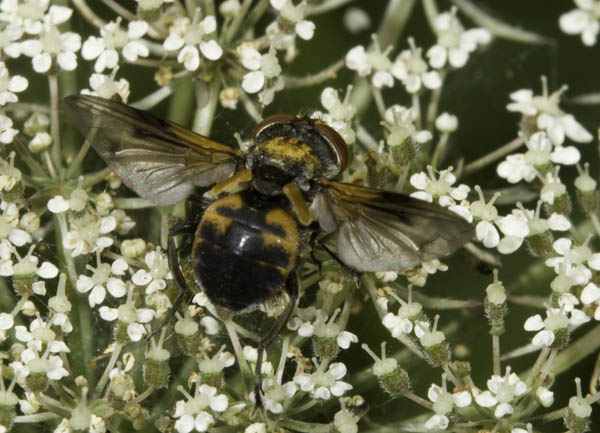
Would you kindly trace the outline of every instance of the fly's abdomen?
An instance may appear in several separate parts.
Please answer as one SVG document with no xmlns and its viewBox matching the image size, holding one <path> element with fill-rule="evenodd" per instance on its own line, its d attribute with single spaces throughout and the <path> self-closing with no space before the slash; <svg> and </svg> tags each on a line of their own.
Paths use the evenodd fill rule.
<svg viewBox="0 0 600 433">
<path fill-rule="evenodd" d="M 238 311 L 264 300 L 281 289 L 295 265 L 299 242 L 299 237 L 296 222 L 285 210 L 277 206 L 271 206 L 247 194 L 231 194 L 210 205 L 206 210 L 196 232 L 194 247 L 194 257 L 196 274 L 209 298 L 214 304 Z"/>
</svg>

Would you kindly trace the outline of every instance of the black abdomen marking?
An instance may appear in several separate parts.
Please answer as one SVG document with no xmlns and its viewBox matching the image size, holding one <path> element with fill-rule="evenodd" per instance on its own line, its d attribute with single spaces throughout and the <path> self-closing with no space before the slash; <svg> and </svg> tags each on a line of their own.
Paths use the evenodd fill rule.
<svg viewBox="0 0 600 433">
<path fill-rule="evenodd" d="M 196 232 L 193 257 L 195 262 L 196 275 L 210 300 L 215 304 L 237 311 L 261 302 L 281 289 L 295 265 L 299 241 L 297 226 L 293 218 L 279 205 L 263 201 L 249 192 L 227 196 L 213 203 L 206 210 Z"/>
</svg>

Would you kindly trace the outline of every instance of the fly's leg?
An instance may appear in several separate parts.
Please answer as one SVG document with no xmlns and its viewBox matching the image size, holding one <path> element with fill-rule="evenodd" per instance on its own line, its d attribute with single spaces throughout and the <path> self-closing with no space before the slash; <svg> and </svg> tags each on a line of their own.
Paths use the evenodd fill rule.
<svg viewBox="0 0 600 433">
<path fill-rule="evenodd" d="M 261 372 L 263 353 L 269 345 L 278 335 L 287 323 L 295 307 L 298 296 L 298 283 L 296 273 L 292 272 L 289 276 L 285 284 L 285 288 L 289 296 L 289 302 L 284 311 L 278 318 L 266 335 L 259 341 L 257 349 L 258 350 L 257 359 L 255 370 L 254 387 L 255 403 L 257 407 L 262 407 L 261 388 L 262 383 L 261 376 Z"/>
<path fill-rule="evenodd" d="M 161 323 L 147 335 L 147 339 L 152 337 L 170 321 L 183 302 L 189 295 L 189 289 L 180 267 L 179 262 L 176 245 L 174 240 L 175 236 L 194 234 L 202 216 L 196 216 L 175 224 L 169 231 L 168 238 L 168 260 L 170 270 L 180 291 L 176 299 L 171 308 Z"/>
</svg>

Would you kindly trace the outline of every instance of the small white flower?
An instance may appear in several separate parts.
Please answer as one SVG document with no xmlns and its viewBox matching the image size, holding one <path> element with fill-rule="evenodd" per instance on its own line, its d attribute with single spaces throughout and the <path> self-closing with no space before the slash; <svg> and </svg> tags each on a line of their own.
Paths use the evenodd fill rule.
<svg viewBox="0 0 600 433">
<path fill-rule="evenodd" d="M 553 244 L 553 248 L 560 256 L 547 259 L 545 263 L 548 266 L 554 267 L 554 269 L 557 274 L 561 272 L 560 264 L 572 265 L 568 276 L 574 280 L 576 284 L 583 285 L 587 284 L 591 277 L 591 272 L 589 268 L 596 270 L 600 270 L 600 253 L 593 253 L 588 246 L 589 237 L 581 246 L 573 246 L 572 240 L 565 238 L 559 238 Z"/>
<path fill-rule="evenodd" d="M 320 364 L 313 360 L 317 370 L 311 374 L 299 374 L 294 377 L 294 381 L 300 388 L 303 392 L 309 392 L 313 398 L 327 400 L 332 396 L 341 397 L 345 392 L 354 388 L 349 384 L 340 380 L 346 375 L 347 369 L 343 363 L 331 363 L 327 371 L 323 371 Z"/>
<path fill-rule="evenodd" d="M 444 203 L 453 204 L 455 200 L 460 201 L 465 200 L 471 188 L 466 185 L 462 184 L 456 187 L 453 186 L 456 181 L 456 176 L 452 173 L 453 167 L 439 171 L 436 176 L 435 170 L 430 166 L 427 167 L 428 173 L 421 172 L 413 174 L 410 179 L 411 185 L 420 191 L 411 194 L 411 196 L 423 200 L 430 202 L 434 201 L 434 199 L 439 200 L 440 204 L 444 205 Z"/>
<path fill-rule="evenodd" d="M 524 329 L 531 332 L 539 331 L 534 337 L 532 341 L 532 345 L 539 347 L 550 347 L 555 341 L 556 332 L 560 331 L 563 332 L 569 327 L 570 321 L 566 313 L 563 309 L 554 309 L 550 308 L 546 312 L 547 317 L 544 321 L 539 314 L 529 317 L 525 322 Z"/>
<path fill-rule="evenodd" d="M 98 96 L 108 99 L 112 99 L 114 95 L 118 95 L 125 104 L 126 103 L 130 93 L 130 89 L 129 82 L 123 78 L 117 81 L 115 79 L 113 75 L 110 76 L 102 74 L 95 73 L 90 76 L 89 82 L 91 89 L 83 89 L 80 93 Z"/>
<path fill-rule="evenodd" d="M 342 137 L 346 144 L 350 145 L 355 142 L 356 136 L 352 126 L 352 120 L 355 114 L 356 110 L 350 101 L 351 91 L 352 87 L 350 85 L 342 102 L 340 99 L 337 91 L 330 87 L 325 88 L 321 94 L 321 104 L 329 112 L 325 113 L 318 111 L 313 112 L 311 117 L 321 119 L 329 126 L 336 130 Z"/>
<path fill-rule="evenodd" d="M 437 117 L 435 121 L 435 126 L 441 133 L 449 134 L 455 131 L 458 127 L 458 119 L 456 116 L 446 112 L 444 112 Z"/>
<path fill-rule="evenodd" d="M 63 198 L 62 196 L 58 195 L 55 196 L 47 202 L 48 211 L 49 210 L 53 213 L 61 213 L 65 212 L 69 209 L 69 205 L 68 201 Z"/>
<path fill-rule="evenodd" d="M 260 92 L 259 99 L 263 105 L 268 105 L 273 99 L 275 92 L 283 89 L 284 85 L 283 79 L 280 74 L 282 70 L 277 57 L 275 49 L 271 48 L 269 52 L 261 55 L 257 50 L 251 47 L 243 47 L 240 54 L 242 65 L 251 71 L 245 74 L 242 80 L 242 88 L 248 93 L 256 93 Z"/>
<path fill-rule="evenodd" d="M 77 58 L 75 53 L 81 48 L 81 38 L 79 34 L 71 32 L 61 33 L 56 26 L 67 20 L 71 14 L 69 12 L 68 16 L 62 15 L 58 18 L 46 20 L 38 39 L 30 39 L 23 42 L 21 46 L 22 53 L 32 58 L 33 69 L 39 73 L 47 73 L 55 61 L 62 70 L 73 71 L 77 66 Z"/>
<path fill-rule="evenodd" d="M 149 26 L 147 22 L 143 21 L 131 21 L 128 25 L 127 31 L 123 30 L 120 25 L 120 19 L 105 24 L 100 30 L 100 37 L 90 36 L 83 44 L 81 53 L 83 58 L 87 60 L 96 60 L 94 67 L 97 73 L 101 73 L 106 69 L 113 69 L 118 66 L 119 58 L 119 52 L 128 62 L 134 62 L 140 57 L 146 57 L 150 54 L 148 48 L 142 43 L 142 39 L 148 30 Z"/>
<path fill-rule="evenodd" d="M 101 217 L 94 213 L 86 213 L 80 217 L 70 219 L 70 229 L 67 233 L 63 241 L 65 247 L 71 250 L 71 255 L 74 257 L 92 252 L 100 251 L 112 245 L 113 239 L 107 236 L 103 236 L 113 231 L 116 227 L 116 221 L 114 217 Z"/>
<path fill-rule="evenodd" d="M 363 10 L 356 7 L 350 7 L 345 10 L 343 18 L 344 26 L 352 33 L 359 33 L 363 31 L 368 29 L 371 25 L 371 20 L 368 14 Z"/>
<path fill-rule="evenodd" d="M 489 32 L 482 28 L 475 28 L 466 31 L 456 16 L 456 10 L 454 7 L 451 11 L 442 13 L 435 18 L 434 25 L 434 30 L 437 35 L 437 43 L 427 51 L 427 55 L 430 65 L 436 69 L 440 69 L 447 65 L 454 68 L 460 68 L 464 66 L 468 60 L 470 53 L 476 50 L 478 46 L 485 45 L 491 41 L 491 36 Z"/>
<path fill-rule="evenodd" d="M 374 35 L 373 40 L 373 48 L 368 51 L 362 46 L 357 46 L 353 48 L 346 54 L 345 61 L 348 68 L 356 71 L 361 76 L 368 76 L 372 74 L 371 81 L 374 87 L 379 89 L 383 87 L 392 87 L 394 79 L 391 73 L 392 63 L 389 59 L 388 56 L 392 48 L 391 46 L 382 52 L 380 48 L 376 37 Z"/>
<path fill-rule="evenodd" d="M 520 396 L 524 395 L 528 391 L 527 386 L 515 373 L 511 373 L 511 368 L 507 366 L 505 377 L 494 375 L 487 381 L 488 390 L 481 392 L 474 389 L 473 394 L 477 403 L 481 406 L 487 408 L 495 408 L 494 414 L 496 418 L 501 418 L 514 412 L 514 406 Z"/>
<path fill-rule="evenodd" d="M 81 293 L 89 293 L 89 303 L 92 308 L 97 305 L 102 304 L 105 298 L 107 290 L 114 298 L 123 297 L 127 292 L 125 283 L 121 279 L 111 276 L 112 266 L 106 263 L 101 263 L 99 257 L 96 269 L 88 264 L 87 269 L 93 272 L 91 276 L 79 275 L 76 285 L 76 289 Z"/>
<path fill-rule="evenodd" d="M 147 266 L 148 270 L 140 269 L 132 276 L 132 282 L 139 286 L 146 286 L 146 294 L 149 295 L 155 292 L 164 290 L 167 284 L 165 280 L 172 278 L 170 271 L 167 257 L 161 252 L 160 247 L 155 250 L 146 253 L 144 260 Z"/>
<path fill-rule="evenodd" d="M 194 71 L 200 66 L 201 59 L 200 54 L 205 58 L 212 61 L 218 60 L 223 55 L 223 50 L 214 38 L 209 39 L 209 35 L 215 33 L 217 24 L 215 17 L 211 15 L 207 16 L 200 20 L 201 13 L 200 9 L 197 9 L 193 21 L 186 17 L 178 18 L 169 29 L 169 35 L 162 45 L 167 51 L 179 51 L 177 58 L 178 62 L 183 64 L 187 70 Z"/>
<path fill-rule="evenodd" d="M 309 321 L 302 323 L 298 329 L 298 333 L 303 337 L 310 337 L 314 336 L 321 339 L 335 339 L 339 348 L 344 349 L 348 349 L 351 343 L 355 343 L 358 342 L 358 337 L 354 334 L 344 330 L 340 326 L 335 320 L 341 309 L 337 308 L 328 320 L 326 313 L 322 310 L 316 310 L 314 323 Z"/>
<path fill-rule="evenodd" d="M 271 0 L 270 3 L 273 8 L 279 11 L 279 19 L 286 23 L 286 28 L 293 28 L 296 34 L 301 38 L 305 40 L 311 40 L 314 34 L 315 25 L 312 21 L 306 20 L 304 18 L 306 14 L 306 3 L 303 1 L 296 6 L 291 0 Z M 280 26 L 276 23 L 278 27 Z"/>
<path fill-rule="evenodd" d="M 473 201 L 469 206 L 472 215 L 475 221 L 478 221 L 475 229 L 476 237 L 479 240 L 488 248 L 495 248 L 498 244 L 500 240 L 499 234 L 494 224 L 498 218 L 498 212 L 494 205 L 494 203 L 501 194 L 497 193 L 486 203 L 481 187 L 477 184 L 474 188 L 479 196 L 479 200 Z"/>
<path fill-rule="evenodd" d="M 577 8 L 561 15 L 559 19 L 559 24 L 562 31 L 573 35 L 580 34 L 582 42 L 587 46 L 592 46 L 596 44 L 598 34 L 600 30 L 600 26 L 598 8 L 598 2 L 593 0 L 574 0 Z"/>
<path fill-rule="evenodd" d="M 418 92 L 424 87 L 431 90 L 440 88 L 442 83 L 441 78 L 438 71 L 434 70 L 430 71 L 426 62 L 422 57 L 422 49 L 415 46 L 414 38 L 408 38 L 410 49 L 402 51 L 398 56 L 391 68 L 391 72 L 394 77 L 401 81 L 407 92 L 413 94 Z"/>
<path fill-rule="evenodd" d="M 24 91 L 28 85 L 28 80 L 24 77 L 19 75 L 15 75 L 11 77 L 5 63 L 0 61 L 0 106 L 4 106 L 8 103 L 17 102 L 19 98 L 14 94 Z"/>
<path fill-rule="evenodd" d="M 552 144 L 558 146 L 562 145 L 566 137 L 576 142 L 585 143 L 592 141 L 593 137 L 582 125 L 577 122 L 573 116 L 562 111 L 559 106 L 561 95 L 566 91 L 567 87 L 563 86 L 556 91 L 549 95 L 548 91 L 546 78 L 542 76 L 542 95 L 534 95 L 532 90 L 528 89 L 523 89 L 513 92 L 510 96 L 512 102 L 507 105 L 507 110 L 522 113 L 525 118 L 533 117 L 533 122 L 540 131 L 545 131 Z"/>
<path fill-rule="evenodd" d="M 127 299 L 125 303 L 116 308 L 110 308 L 102 305 L 99 309 L 100 317 L 106 321 L 112 321 L 119 319 L 120 324 L 126 327 L 128 336 L 132 342 L 140 341 L 143 336 L 147 333 L 146 329 L 143 325 L 154 319 L 155 315 L 155 311 L 151 309 L 136 307 L 133 295 L 133 285 L 130 285 L 127 294 Z"/>
<path fill-rule="evenodd" d="M 263 392 L 262 401 L 266 410 L 276 414 L 282 413 L 289 403 L 291 399 L 295 394 L 297 390 L 297 386 L 295 382 L 291 381 L 284 384 L 279 383 L 271 375 L 262 380 L 262 388 Z M 254 401 L 255 397 L 253 393 L 250 398 Z"/>
<path fill-rule="evenodd" d="M 205 432 L 214 424 L 215 419 L 211 412 L 224 412 L 229 405 L 227 397 L 223 394 L 217 394 L 217 389 L 211 386 L 196 383 L 195 393 L 192 396 L 181 387 L 179 389 L 185 396 L 187 400 L 180 400 L 176 402 L 174 418 L 177 419 L 174 426 L 178 433 L 188 433 L 194 430 L 198 432 Z"/>
<path fill-rule="evenodd" d="M 398 300 L 401 304 L 397 314 L 390 313 L 386 314 L 382 320 L 382 324 L 388 329 L 394 338 L 400 338 L 402 335 L 411 333 L 413 329 L 413 321 L 419 319 L 422 313 L 422 305 L 415 302 L 411 302 L 411 295 L 409 295 L 409 301 L 407 302 L 400 298 L 393 295 L 394 298 Z"/>
</svg>

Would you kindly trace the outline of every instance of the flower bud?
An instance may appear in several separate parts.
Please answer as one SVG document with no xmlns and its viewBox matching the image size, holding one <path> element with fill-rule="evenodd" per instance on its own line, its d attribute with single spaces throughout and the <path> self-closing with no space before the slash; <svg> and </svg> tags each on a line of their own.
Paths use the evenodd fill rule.
<svg viewBox="0 0 600 433">
<path fill-rule="evenodd" d="M 426 358 L 431 364 L 437 367 L 450 361 L 450 349 L 443 332 L 437 330 L 437 323 L 440 317 L 436 315 L 432 331 L 427 327 L 417 323 L 415 331 L 425 352 Z"/>
<path fill-rule="evenodd" d="M 23 197 L 24 187 L 22 180 L 22 175 L 19 169 L 17 169 L 14 165 L 15 152 L 11 152 L 7 161 L 0 158 L 0 190 L 2 193 L 2 200 L 11 203 L 17 201 Z"/>
<path fill-rule="evenodd" d="M 26 377 L 26 381 L 27 389 L 32 392 L 37 393 L 45 391 L 47 387 L 49 382 L 46 374 L 46 370 L 45 366 L 47 361 L 37 358 L 36 359 L 30 360 L 27 364 L 28 369 L 30 370 L 30 374 Z"/>
<path fill-rule="evenodd" d="M 226 352 L 224 354 L 221 350 L 211 358 L 206 357 L 198 362 L 199 367 L 198 370 L 199 378 L 202 383 L 218 388 L 223 387 L 224 373 L 225 367 L 232 365 L 234 361 L 232 355 Z"/>
<path fill-rule="evenodd" d="M 507 298 L 505 289 L 502 283 L 498 278 L 498 272 L 495 268 L 494 273 L 494 282 L 486 287 L 486 293 L 487 295 L 484 301 L 485 312 L 491 327 L 491 334 L 499 336 L 505 332 L 504 322 L 504 318 L 508 311 L 506 301 Z"/>
<path fill-rule="evenodd" d="M 29 141 L 28 145 L 28 149 L 33 153 L 39 153 L 49 148 L 52 143 L 52 138 L 49 133 L 44 131 L 45 132 L 40 132 L 36 133 L 34 137 Z"/>
<path fill-rule="evenodd" d="M 239 93 L 237 89 L 233 87 L 227 87 L 220 92 L 219 97 L 222 106 L 229 109 L 236 110 L 239 98 Z"/>
<path fill-rule="evenodd" d="M 21 259 L 18 263 L 13 266 L 13 285 L 16 292 L 23 296 L 32 294 L 32 286 L 37 280 L 36 272 L 37 270 L 37 263 L 31 260 L 31 256 L 27 255 L 25 258 Z"/>
<path fill-rule="evenodd" d="M 109 389 L 108 402 L 113 409 L 118 411 L 123 410 L 126 406 L 127 402 L 131 400 L 135 395 L 135 385 L 131 376 L 123 372 L 120 372 L 112 376 L 109 385 Z"/>
<path fill-rule="evenodd" d="M 385 351 L 386 342 L 383 342 L 381 346 L 382 350 L 382 355 L 380 359 L 365 343 L 361 346 L 375 361 L 372 368 L 372 372 L 378 379 L 381 387 L 386 391 L 392 395 L 402 395 L 409 391 L 411 387 L 410 379 L 407 372 L 403 369 L 399 367 L 397 361 L 393 358 L 386 358 Z"/>
<path fill-rule="evenodd" d="M 158 389 L 167 386 L 170 373 L 168 362 L 171 354 L 165 349 L 159 346 L 153 344 L 146 354 L 144 368 L 144 380 L 150 385 Z"/>
<path fill-rule="evenodd" d="M 19 225 L 21 228 L 29 233 L 33 233 L 39 229 L 40 225 L 40 218 L 38 214 L 34 212 L 30 211 L 22 215 L 22 216 L 19 222 Z"/>
<path fill-rule="evenodd" d="M 201 338 L 199 332 L 199 326 L 197 322 L 193 320 L 194 319 L 187 314 L 183 319 L 179 320 L 175 323 L 174 329 L 180 346 L 185 354 L 191 356 L 195 355 L 199 350 L 201 346 Z"/>
<path fill-rule="evenodd" d="M 76 407 L 72 410 L 71 415 L 69 426 L 72 432 L 81 432 L 81 433 L 89 431 L 92 423 L 92 414 L 90 410 L 86 405 L 85 396 L 87 393 L 87 389 L 84 389 L 82 399 Z"/>
<path fill-rule="evenodd" d="M 338 433 L 358 433 L 358 424 L 359 418 L 353 412 L 347 409 L 343 409 L 335 413 L 333 423 L 334 431 Z"/>
<path fill-rule="evenodd" d="M 163 0 L 138 0 L 138 12 L 140 16 L 143 20 L 151 23 L 152 22 L 159 18 L 160 14 L 161 7 L 163 3 Z"/>
<path fill-rule="evenodd" d="M 581 390 L 581 381 L 579 377 L 575 378 L 577 390 L 577 396 L 572 397 L 570 398 L 568 408 L 563 420 L 566 427 L 571 433 L 582 433 L 588 430 L 592 411 L 592 407 L 591 406 L 582 395 Z"/>
<path fill-rule="evenodd" d="M 18 396 L 12 392 L 5 390 L 3 386 L 0 392 L 0 426 L 4 426 L 6 429 L 6 431 L 10 431 L 13 425 L 16 414 L 16 407 L 18 403 Z M 2 376 L 0 376 L 0 380 L 3 380 Z"/>
<path fill-rule="evenodd" d="M 45 132 L 48 130 L 50 123 L 50 118 L 46 114 L 40 113 L 34 113 L 26 120 L 24 124 L 23 131 L 27 136 L 33 137 L 40 132 Z"/>
<path fill-rule="evenodd" d="M 146 243 L 142 238 L 132 239 L 124 240 L 121 245 L 121 251 L 124 257 L 135 258 L 140 256 L 145 253 L 146 249 Z"/>
<path fill-rule="evenodd" d="M 69 201 L 68 199 L 69 208 L 76 212 L 80 212 L 84 210 L 87 204 L 88 198 L 87 192 L 80 188 L 78 188 L 72 191 Z"/>
<path fill-rule="evenodd" d="M 583 171 L 578 167 L 580 174 L 575 180 L 576 193 L 579 202 L 584 211 L 590 214 L 596 213 L 599 207 L 600 201 L 600 195 L 597 189 L 597 183 L 593 178 L 589 176 L 589 163 L 586 163 Z"/>
<path fill-rule="evenodd" d="M 96 203 L 96 208 L 100 215 L 107 215 L 114 206 L 114 203 L 111 195 L 106 192 L 101 192 L 96 198 L 95 205 Z"/>
</svg>

